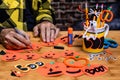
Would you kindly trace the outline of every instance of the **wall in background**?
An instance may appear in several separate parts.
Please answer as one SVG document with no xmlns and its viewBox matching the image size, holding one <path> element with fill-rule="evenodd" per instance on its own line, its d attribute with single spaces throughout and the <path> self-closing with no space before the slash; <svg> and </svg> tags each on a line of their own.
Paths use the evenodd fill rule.
<svg viewBox="0 0 120 80">
<path fill-rule="evenodd" d="M 84 21 L 85 17 L 85 14 L 83 9 L 83 11 L 79 11 L 78 8 L 79 5 L 80 7 L 80 8 L 84 9 L 85 6 L 85 0 L 53 0 L 52 3 L 52 5 L 55 10 L 56 21 L 56 25 L 62 30 L 67 30 L 67 27 L 71 26 L 75 29 L 73 30 L 82 30 L 83 28 L 84 27 L 80 24 L 83 24 L 80 22 Z M 89 9 L 95 7 L 96 3 L 102 4 L 103 3 L 105 4 L 104 8 L 107 4 L 108 5 L 116 2 L 116 0 L 88 0 L 88 3 Z"/>
</svg>

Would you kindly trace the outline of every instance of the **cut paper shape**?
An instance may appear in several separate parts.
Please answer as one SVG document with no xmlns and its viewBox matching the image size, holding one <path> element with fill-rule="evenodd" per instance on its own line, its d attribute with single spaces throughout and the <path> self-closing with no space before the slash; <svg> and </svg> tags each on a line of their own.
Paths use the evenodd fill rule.
<svg viewBox="0 0 120 80">
<path fill-rule="evenodd" d="M 44 76 L 58 76 L 62 75 L 64 70 L 66 70 L 66 66 L 62 63 L 59 63 L 57 62 L 53 64 L 48 63 L 43 66 L 39 67 L 37 70 L 38 73 Z"/>
<path fill-rule="evenodd" d="M 22 72 L 26 72 L 30 71 L 30 68 L 26 66 L 26 67 L 21 66 L 23 65 L 17 64 L 19 65 L 15 65 L 15 68 Z"/>
<path fill-rule="evenodd" d="M 4 61 L 15 61 L 21 59 L 21 55 L 18 53 L 10 53 L 12 54 L 6 53 L 8 54 L 3 55 L 1 59 Z"/>
<path fill-rule="evenodd" d="M 66 69 L 67 70 L 63 71 L 65 75 L 71 76 L 75 77 L 80 76 L 84 74 L 82 70 L 80 68 L 68 67 L 70 66 L 66 67 Z"/>
<path fill-rule="evenodd" d="M 92 77 L 99 76 L 107 72 L 108 71 L 108 67 L 104 65 L 98 65 L 100 64 L 96 65 L 98 64 L 92 64 L 92 65 L 84 67 L 83 70 L 83 72 L 87 75 Z"/>
<path fill-rule="evenodd" d="M 68 43 L 68 36 L 62 36 L 58 38 L 54 41 L 57 43 L 64 43 L 62 44 Z"/>
<path fill-rule="evenodd" d="M 57 44 L 54 40 L 54 42 L 41 42 L 40 44 L 43 46 L 49 47 L 58 45 L 58 42 Z"/>
<path fill-rule="evenodd" d="M 26 67 L 29 67 L 30 69 L 34 69 L 33 70 L 38 68 L 38 66 L 39 65 L 35 64 L 30 63 L 32 64 L 27 64 Z"/>
<path fill-rule="evenodd" d="M 53 59 L 59 58 L 60 56 L 60 54 L 52 51 L 48 51 L 50 52 L 46 52 L 41 55 L 42 58 Z"/>
<path fill-rule="evenodd" d="M 61 55 L 63 57 L 67 57 L 71 56 L 76 57 L 74 56 L 79 56 L 80 54 L 72 50 L 66 50 L 62 52 Z"/>
<path fill-rule="evenodd" d="M 45 64 L 42 62 L 38 62 L 34 63 L 37 64 L 39 66 L 43 66 Z"/>
<path fill-rule="evenodd" d="M 21 57 L 22 59 L 27 60 L 35 60 L 41 57 L 40 56 L 40 55 L 36 53 L 24 53 Z"/>
<path fill-rule="evenodd" d="M 84 58 L 75 57 L 77 58 L 73 57 L 69 57 L 67 58 L 63 61 L 65 65 L 76 68 L 80 68 L 85 67 L 88 63 L 89 65 L 89 63 L 88 59 Z"/>
<path fill-rule="evenodd" d="M 25 75 L 26 74 L 19 72 L 21 71 L 12 70 L 11 72 L 11 76 L 21 77 Z"/>
<path fill-rule="evenodd" d="M 30 48 L 18 50 L 6 50 L 7 53 L 12 53 L 16 52 L 17 53 L 24 52 L 32 50 L 36 50 L 42 48 L 43 46 L 39 44 L 41 43 L 32 43 L 32 49 Z"/>
</svg>

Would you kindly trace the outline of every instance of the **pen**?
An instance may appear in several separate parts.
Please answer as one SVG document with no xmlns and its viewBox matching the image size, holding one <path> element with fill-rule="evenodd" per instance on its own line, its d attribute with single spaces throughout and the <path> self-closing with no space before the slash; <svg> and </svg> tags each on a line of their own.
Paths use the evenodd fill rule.
<svg viewBox="0 0 120 80">
<path fill-rule="evenodd" d="M 73 28 L 72 27 L 68 27 L 68 46 L 71 47 L 73 42 Z"/>
<path fill-rule="evenodd" d="M 88 13 L 88 9 L 87 2 L 86 1 L 85 6 L 86 18 L 86 25 L 88 28 L 89 22 Z"/>
<path fill-rule="evenodd" d="M 18 27 L 14 27 L 15 32 L 23 36 L 24 37 L 28 40 L 29 38 L 24 36 L 17 28 Z M 30 48 L 32 48 L 32 45 L 30 43 Z"/>
</svg>

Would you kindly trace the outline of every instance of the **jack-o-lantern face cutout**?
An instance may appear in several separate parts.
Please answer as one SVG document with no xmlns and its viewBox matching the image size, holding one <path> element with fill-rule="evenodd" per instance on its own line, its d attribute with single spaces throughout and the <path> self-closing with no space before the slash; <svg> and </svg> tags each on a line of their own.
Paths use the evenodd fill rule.
<svg viewBox="0 0 120 80">
<path fill-rule="evenodd" d="M 26 74 L 19 71 L 13 70 L 11 72 L 11 76 L 21 77 L 25 75 Z"/>
<path fill-rule="evenodd" d="M 48 63 L 43 66 L 38 68 L 37 70 L 39 74 L 46 76 L 58 76 L 63 74 L 63 72 L 66 68 L 66 66 L 62 63 L 54 63 L 52 64 Z"/>
<path fill-rule="evenodd" d="M 34 60 L 40 58 L 40 55 L 36 53 L 26 53 L 22 55 L 21 58 L 25 60 Z"/>
<path fill-rule="evenodd" d="M 89 63 L 88 59 L 84 58 L 74 57 L 69 57 L 65 58 L 64 62 L 63 60 L 64 64 L 66 64 L 68 66 L 76 68 L 81 68 L 87 65 L 88 63 L 89 65 Z"/>
<path fill-rule="evenodd" d="M 108 67 L 107 66 L 99 65 L 93 64 L 95 65 L 92 65 L 84 67 L 83 71 L 86 75 L 91 76 L 98 76 L 103 74 L 108 71 Z"/>
<path fill-rule="evenodd" d="M 41 42 L 41 45 L 44 46 L 49 47 L 53 46 L 58 45 L 58 43 L 54 41 L 55 42 Z"/>
<path fill-rule="evenodd" d="M 64 43 L 62 44 L 68 43 L 68 36 L 63 36 L 59 37 L 59 38 L 55 40 L 55 42 L 60 43 Z"/>
<path fill-rule="evenodd" d="M 2 56 L 2 60 L 5 61 L 15 61 L 20 59 L 21 57 L 19 53 L 12 53 L 10 54 L 6 54 Z"/>
<path fill-rule="evenodd" d="M 17 53 L 24 52 L 32 50 L 36 50 L 42 48 L 42 46 L 40 44 L 36 43 L 32 43 L 32 48 L 30 48 L 30 46 L 24 49 L 16 50 L 6 50 L 7 53 L 12 53 L 16 52 Z"/>
<path fill-rule="evenodd" d="M 46 58 L 55 59 L 60 57 L 60 54 L 52 51 L 48 51 L 50 52 L 46 52 L 41 55 L 42 58 Z"/>
<path fill-rule="evenodd" d="M 76 77 L 79 76 L 83 75 L 83 71 L 79 68 L 67 67 L 66 66 L 66 70 L 64 72 L 65 75 L 72 76 Z"/>
<path fill-rule="evenodd" d="M 63 57 L 68 57 L 73 56 L 73 57 L 77 56 L 81 55 L 80 54 L 74 51 L 70 50 L 67 50 L 61 53 L 62 58 Z"/>
</svg>

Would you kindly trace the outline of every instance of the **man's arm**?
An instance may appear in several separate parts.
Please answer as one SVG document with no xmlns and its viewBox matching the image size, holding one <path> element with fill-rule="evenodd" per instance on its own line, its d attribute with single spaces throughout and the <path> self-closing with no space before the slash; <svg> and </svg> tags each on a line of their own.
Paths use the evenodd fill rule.
<svg viewBox="0 0 120 80">
<path fill-rule="evenodd" d="M 44 42 L 48 42 L 55 41 L 53 40 L 57 37 L 59 30 L 60 29 L 56 28 L 56 26 L 52 23 L 55 22 L 54 18 L 55 20 L 54 16 L 54 12 L 51 6 L 51 0 L 40 0 L 45 2 L 42 2 L 38 3 L 40 4 L 38 10 L 38 15 L 36 17 L 36 21 L 37 25 L 35 26 L 33 30 L 34 32 L 34 36 L 38 36 L 39 34 L 39 30 L 40 30 L 42 38 L 42 39 Z"/>
</svg>

